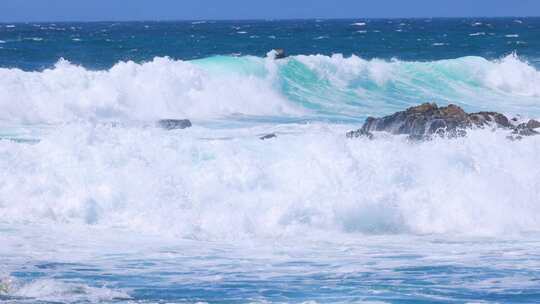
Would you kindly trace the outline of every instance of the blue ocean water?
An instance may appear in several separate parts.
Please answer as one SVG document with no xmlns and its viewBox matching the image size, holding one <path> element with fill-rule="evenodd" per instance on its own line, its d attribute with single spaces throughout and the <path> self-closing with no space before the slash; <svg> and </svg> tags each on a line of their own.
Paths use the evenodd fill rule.
<svg viewBox="0 0 540 304">
<path fill-rule="evenodd" d="M 510 143 L 504 131 L 474 130 L 465 138 L 412 143 L 401 137 L 382 136 L 376 140 L 346 139 L 345 132 L 359 127 L 368 115 L 385 115 L 422 102 L 455 103 L 470 111 L 495 110 L 521 120 L 540 117 L 540 18 L 397 19 L 53 23 L 0 23 L 0 303 L 540 303 L 540 138 L 532 137 Z M 157 119 L 189 118 L 194 127 L 184 130 L 166 131 L 156 126 Z M 271 49 L 284 48 L 290 57 L 274 61 Z M 263 141 L 258 138 L 271 132 L 278 137 Z"/>
</svg>

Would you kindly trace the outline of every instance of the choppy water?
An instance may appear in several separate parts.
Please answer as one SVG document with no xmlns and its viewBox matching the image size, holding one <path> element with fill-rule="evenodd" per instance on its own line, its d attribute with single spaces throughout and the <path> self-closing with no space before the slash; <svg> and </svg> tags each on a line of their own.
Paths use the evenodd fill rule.
<svg viewBox="0 0 540 304">
<path fill-rule="evenodd" d="M 345 139 L 345 132 L 360 126 L 367 115 L 384 115 L 421 102 L 456 103 L 471 111 L 494 110 L 527 118 L 540 118 L 540 18 L 471 19 L 296 21 L 84 23 L 0 24 L 0 269 L 0 302 L 16 303 L 540 303 L 540 138 L 533 137 L 517 142 L 507 141 L 504 131 L 477 130 L 465 138 L 412 144 L 399 137 L 384 137 L 374 141 Z M 190 118 L 194 126 L 188 130 L 166 131 L 155 127 L 155 121 L 164 118 Z M 276 62 L 265 55 L 273 47 L 285 47 L 292 57 Z M 275 132 L 279 137 L 261 142 L 259 136 Z"/>
</svg>

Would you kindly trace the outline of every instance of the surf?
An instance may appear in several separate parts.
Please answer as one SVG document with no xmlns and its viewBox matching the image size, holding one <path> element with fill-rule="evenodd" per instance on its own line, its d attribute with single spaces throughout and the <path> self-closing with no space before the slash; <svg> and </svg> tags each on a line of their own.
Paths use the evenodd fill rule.
<svg viewBox="0 0 540 304">
<path fill-rule="evenodd" d="M 53 68 L 29 72 L 18 69 L 0 69 L 0 107 L 0 121 L 15 123 L 59 123 L 68 121 L 133 120 L 145 121 L 166 118 L 180 118 L 211 119 L 231 117 L 237 115 L 271 117 L 300 117 L 341 121 L 352 118 L 364 118 L 368 115 L 381 115 L 426 101 L 457 104 L 468 110 L 490 109 L 513 114 L 526 113 L 540 116 L 540 106 L 537 101 L 540 94 L 540 73 L 537 68 L 512 53 L 499 60 L 487 60 L 478 56 L 436 61 L 416 62 L 376 59 L 366 60 L 356 56 L 346 57 L 341 55 L 325 56 L 321 55 L 295 56 L 279 61 L 251 56 L 239 57 L 220 56 L 190 61 L 175 60 L 165 57 L 157 57 L 150 62 L 137 63 L 130 61 L 120 62 L 107 70 L 90 70 L 61 58 Z"/>
</svg>

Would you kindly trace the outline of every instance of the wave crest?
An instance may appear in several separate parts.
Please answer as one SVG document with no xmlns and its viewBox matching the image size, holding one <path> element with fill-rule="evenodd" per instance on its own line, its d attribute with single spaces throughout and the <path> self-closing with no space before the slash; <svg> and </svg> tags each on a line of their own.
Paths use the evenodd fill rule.
<svg viewBox="0 0 540 304">
<path fill-rule="evenodd" d="M 513 113 L 524 112 L 540 116 L 540 71 L 513 54 L 496 61 L 490 61 L 480 57 L 468 57 L 430 62 L 418 62 L 367 60 L 354 56 L 346 58 L 340 55 L 328 56 L 297 56 L 278 61 L 253 57 L 215 57 L 192 61 L 181 61 L 168 58 L 156 58 L 148 63 L 121 62 L 108 70 L 94 72 L 61 59 L 53 68 L 38 72 L 25 72 L 18 69 L 0 69 L 0 121 L 29 123 L 49 123 L 79 120 L 152 120 L 161 118 L 180 117 L 207 119 L 224 117 L 236 114 L 260 116 L 303 116 L 360 117 L 383 114 L 425 101 L 454 102 L 470 110 L 487 109 Z"/>
</svg>

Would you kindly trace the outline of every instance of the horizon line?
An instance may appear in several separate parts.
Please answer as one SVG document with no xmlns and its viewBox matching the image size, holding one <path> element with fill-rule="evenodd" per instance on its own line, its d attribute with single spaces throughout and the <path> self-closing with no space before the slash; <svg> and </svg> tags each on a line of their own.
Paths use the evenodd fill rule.
<svg viewBox="0 0 540 304">
<path fill-rule="evenodd" d="M 202 22 L 223 22 L 256 21 L 260 22 L 289 21 L 312 21 L 321 20 L 325 21 L 356 20 L 360 19 L 365 20 L 401 20 L 406 19 L 410 20 L 427 19 L 500 19 L 523 18 L 540 18 L 540 15 L 531 15 L 527 16 L 445 16 L 436 16 L 424 17 L 420 16 L 410 17 L 351 17 L 325 18 L 321 17 L 299 18 L 247 18 L 231 19 L 227 18 L 189 19 L 177 19 L 173 18 L 153 19 L 123 19 L 121 20 L 105 19 L 73 20 L 39 20 L 17 21 L 6 21 L 0 20 L 0 24 L 13 23 L 17 24 L 38 23 L 75 23 L 126 22 Z"/>
</svg>

